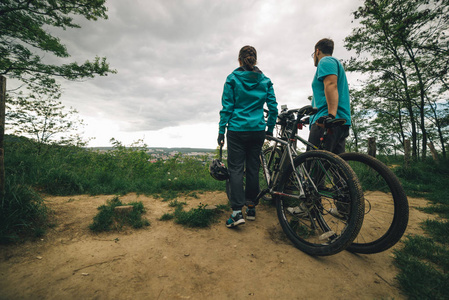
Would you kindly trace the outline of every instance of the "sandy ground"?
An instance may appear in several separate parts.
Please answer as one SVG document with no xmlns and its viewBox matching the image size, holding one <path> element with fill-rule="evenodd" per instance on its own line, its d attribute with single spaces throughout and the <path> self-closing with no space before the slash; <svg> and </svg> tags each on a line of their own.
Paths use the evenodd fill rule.
<svg viewBox="0 0 449 300">
<path fill-rule="evenodd" d="M 142 201 L 147 210 L 145 217 L 151 222 L 151 226 L 138 230 L 129 229 L 119 232 L 93 234 L 88 228 L 99 207 L 114 196 L 96 196 L 46 197 L 49 207 L 54 210 L 57 226 L 40 240 L 19 245 L 0 246 L 0 299 L 233 299 L 404 299 L 395 280 L 398 271 L 393 265 L 393 249 L 402 247 L 401 243 L 383 253 L 367 255 L 352 254 L 347 251 L 328 257 L 312 257 L 298 250 L 285 238 L 276 216 L 275 208 L 267 205 L 258 206 L 257 220 L 234 229 L 229 229 L 224 226 L 228 213 L 222 215 L 219 222 L 206 229 L 189 229 L 170 221 L 159 221 L 162 214 L 173 211 L 166 202 L 150 197 L 129 194 L 120 198 L 123 202 Z M 188 202 L 187 210 L 202 204 L 226 204 L 226 194 L 219 192 L 198 194 L 199 198 L 181 197 L 177 200 Z M 430 217 L 414 208 L 428 205 L 423 199 L 409 199 L 411 208 L 409 225 L 406 234 L 422 233 L 418 223 Z"/>
</svg>

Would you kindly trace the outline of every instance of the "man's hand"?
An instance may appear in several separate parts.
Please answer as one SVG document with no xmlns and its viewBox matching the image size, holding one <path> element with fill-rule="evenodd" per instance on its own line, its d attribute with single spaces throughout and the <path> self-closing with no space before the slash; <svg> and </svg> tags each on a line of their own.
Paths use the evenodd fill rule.
<svg viewBox="0 0 449 300">
<path fill-rule="evenodd" d="M 317 126 L 321 127 L 322 128 L 329 128 L 331 127 L 331 123 L 335 118 L 335 116 L 331 114 L 326 115 L 328 116 L 321 116 L 316 122 Z"/>
<path fill-rule="evenodd" d="M 217 141 L 219 146 L 223 146 L 224 144 L 224 134 L 220 133 L 218 136 Z"/>
</svg>

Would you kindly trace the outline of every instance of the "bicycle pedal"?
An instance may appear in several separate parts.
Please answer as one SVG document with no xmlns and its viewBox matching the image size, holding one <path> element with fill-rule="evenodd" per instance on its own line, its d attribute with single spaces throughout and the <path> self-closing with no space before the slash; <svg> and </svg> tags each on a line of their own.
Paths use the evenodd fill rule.
<svg viewBox="0 0 449 300">
<path fill-rule="evenodd" d="M 331 231 L 326 232 L 321 235 L 320 234 L 319 240 L 324 240 L 328 239 L 336 234 L 335 233 L 335 232 L 331 230 Z"/>
</svg>

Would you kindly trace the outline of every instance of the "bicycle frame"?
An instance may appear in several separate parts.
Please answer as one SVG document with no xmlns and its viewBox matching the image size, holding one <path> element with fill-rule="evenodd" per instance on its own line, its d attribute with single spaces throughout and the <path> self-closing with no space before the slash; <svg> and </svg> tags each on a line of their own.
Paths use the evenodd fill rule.
<svg viewBox="0 0 449 300">
<path fill-rule="evenodd" d="M 302 118 L 307 114 L 307 110 L 313 111 L 311 105 L 309 108 L 305 107 L 300 109 L 296 109 L 290 110 L 284 109 L 284 113 L 286 113 L 287 117 L 284 121 L 280 134 L 281 138 L 271 136 L 267 136 L 266 139 L 270 141 L 274 141 L 273 151 L 271 153 L 268 162 L 263 154 L 263 150 L 261 150 L 260 158 L 265 178 L 268 188 L 261 191 L 255 200 L 257 201 L 264 195 L 268 193 L 272 195 L 284 196 L 296 199 L 305 199 L 305 194 L 303 184 L 306 178 L 310 178 L 308 171 L 303 167 L 296 172 L 295 173 L 295 179 L 299 188 L 299 195 L 291 195 L 275 190 L 281 178 L 281 170 L 284 170 L 287 166 L 289 162 L 294 170 L 294 157 L 298 155 L 296 148 L 296 143 L 298 140 L 305 145 L 317 150 L 320 148 L 312 144 L 301 137 L 297 134 L 298 124 L 304 124 Z M 276 149 L 280 149 L 282 152 L 279 162 L 275 162 L 275 167 L 272 174 L 270 174 L 269 166 L 273 163 L 274 156 L 276 153 Z M 317 190 L 315 184 L 312 180 L 311 182 L 313 189 Z M 295 112 L 297 114 L 293 121 L 292 116 Z M 293 125 L 290 128 L 287 124 Z"/>
<path fill-rule="evenodd" d="M 310 177 L 306 169 L 302 166 L 295 174 L 295 179 L 299 188 L 299 195 L 291 195 L 275 190 L 280 179 L 281 174 L 280 170 L 284 170 L 289 163 L 294 170 L 294 156 L 298 156 L 296 149 L 296 143 L 297 139 L 304 143 L 312 145 L 300 137 L 296 135 L 296 129 L 301 120 L 304 115 L 298 113 L 298 115 L 295 119 L 291 132 L 285 132 L 286 127 L 284 127 L 282 132 L 283 138 L 279 138 L 271 136 L 267 136 L 266 139 L 275 142 L 272 153 L 271 154 L 268 163 L 267 162 L 262 149 L 260 157 L 265 179 L 267 183 L 268 188 L 260 192 L 256 200 L 257 202 L 265 193 L 270 193 L 271 195 L 282 196 L 298 199 L 305 198 L 305 194 L 303 184 L 305 178 L 310 178 Z M 278 145 L 279 145 L 282 152 L 279 163 L 275 161 L 276 167 L 271 175 L 268 166 L 272 164 Z M 315 191 L 316 189 L 315 183 L 311 182 Z"/>
<path fill-rule="evenodd" d="M 275 137 L 267 136 L 267 139 L 276 142 L 276 146 L 272 149 L 276 149 L 277 144 L 281 144 L 284 149 L 279 162 L 278 171 L 274 172 L 271 177 L 269 170 L 267 162 L 264 156 L 262 150 L 260 156 L 265 178 L 267 182 L 269 192 L 265 190 L 258 195 L 257 199 L 260 199 L 264 194 L 268 192 L 273 195 L 285 196 L 297 199 L 306 197 L 305 195 L 301 180 L 297 173 L 295 172 L 297 182 L 300 189 L 300 195 L 291 195 L 279 192 L 274 190 L 280 178 L 280 174 L 279 170 L 283 170 L 289 162 L 294 169 L 293 153 L 296 156 L 296 150 L 292 147 L 291 143 L 281 139 Z M 269 159 L 271 164 L 273 157 L 273 152 Z M 300 170 L 302 171 L 301 178 L 304 174 L 303 172 L 308 172 L 305 170 Z"/>
</svg>

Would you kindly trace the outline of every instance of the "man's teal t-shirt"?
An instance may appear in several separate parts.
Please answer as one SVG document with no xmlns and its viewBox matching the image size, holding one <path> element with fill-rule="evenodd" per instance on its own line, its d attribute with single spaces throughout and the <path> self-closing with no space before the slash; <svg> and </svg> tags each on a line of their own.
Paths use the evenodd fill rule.
<svg viewBox="0 0 449 300">
<path fill-rule="evenodd" d="M 312 106 L 317 108 L 318 110 L 316 114 L 310 117 L 310 124 L 314 124 L 319 117 L 328 115 L 328 108 L 324 91 L 324 78 L 329 75 L 337 75 L 337 86 L 339 97 L 338 108 L 336 118 L 343 118 L 347 120 L 346 125 L 351 125 L 350 104 L 349 88 L 345 72 L 343 66 L 339 60 L 331 56 L 325 56 L 319 61 L 315 75 L 312 84 L 313 95 Z"/>
</svg>

